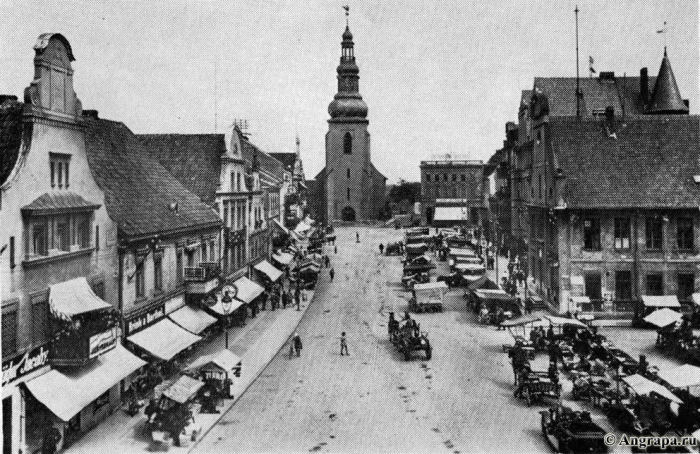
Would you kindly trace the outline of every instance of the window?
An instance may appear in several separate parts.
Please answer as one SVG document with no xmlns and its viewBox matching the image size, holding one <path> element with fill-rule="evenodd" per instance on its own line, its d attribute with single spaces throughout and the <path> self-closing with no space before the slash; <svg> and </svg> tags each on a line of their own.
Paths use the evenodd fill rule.
<svg viewBox="0 0 700 454">
<path fill-rule="evenodd" d="M 591 250 L 601 250 L 600 235 L 600 220 L 597 218 L 587 218 L 583 220 L 584 225 L 583 229 L 584 243 L 584 249 Z"/>
<path fill-rule="evenodd" d="M 210 241 L 209 250 L 210 258 L 209 256 L 209 261 L 212 262 L 216 262 L 216 253 L 215 255 L 216 249 L 215 243 L 214 241 Z"/>
<path fill-rule="evenodd" d="M 236 175 L 236 189 L 239 193 L 241 190 L 241 174 L 237 172 Z"/>
<path fill-rule="evenodd" d="M 677 279 L 678 277 L 678 287 L 677 296 L 680 301 L 689 301 L 691 298 L 691 296 L 694 292 L 694 287 L 695 275 L 691 272 L 686 273 L 679 273 Z"/>
<path fill-rule="evenodd" d="M 648 217 L 646 220 L 646 248 L 652 250 L 662 250 L 662 237 L 663 225 L 661 217 Z"/>
<path fill-rule="evenodd" d="M 352 137 L 350 133 L 351 132 L 346 132 L 345 136 L 344 137 L 344 153 L 347 154 L 352 154 Z"/>
<path fill-rule="evenodd" d="M 685 250 L 693 250 L 693 222 L 692 218 L 677 218 L 677 243 L 678 249 Z"/>
<path fill-rule="evenodd" d="M 14 269 L 16 265 L 15 258 L 15 238 L 14 236 L 9 238 L 9 249 L 10 259 L 9 257 L 10 265 L 10 269 Z"/>
<path fill-rule="evenodd" d="M 630 249 L 630 218 L 614 218 L 614 249 Z"/>
<path fill-rule="evenodd" d="M 31 298 L 32 306 L 31 304 L 32 320 L 32 341 L 34 345 L 44 344 L 48 333 L 48 306 L 47 295 L 44 293 L 39 296 Z"/>
<path fill-rule="evenodd" d="M 49 153 L 51 186 L 52 187 L 65 188 L 69 188 L 69 173 L 70 155 L 55 153 Z"/>
<path fill-rule="evenodd" d="M 448 177 L 447 173 L 444 173 L 443 176 L 443 181 L 447 182 L 448 181 Z"/>
<path fill-rule="evenodd" d="M 206 262 L 207 260 L 207 243 L 203 241 L 202 240 L 201 255 L 200 263 L 202 262 Z"/>
<path fill-rule="evenodd" d="M 585 273 L 584 277 L 585 295 L 589 297 L 592 300 L 602 300 L 601 289 L 601 273 Z"/>
<path fill-rule="evenodd" d="M 231 172 L 230 177 L 230 183 L 231 191 L 237 190 L 236 189 L 236 176 L 237 176 L 236 172 Z"/>
<path fill-rule="evenodd" d="M 13 354 L 17 353 L 17 304 L 12 304 L 2 308 L 2 356 L 7 357 Z"/>
<path fill-rule="evenodd" d="M 346 174 L 347 174 L 347 178 L 350 178 L 350 170 L 348 167 Z"/>
<path fill-rule="evenodd" d="M 632 300 L 631 275 L 631 271 L 616 271 L 615 276 L 615 298 L 618 300 Z"/>
<path fill-rule="evenodd" d="M 542 176 L 540 175 L 538 175 L 538 193 L 540 200 L 542 197 Z"/>
<path fill-rule="evenodd" d="M 466 176 L 465 174 L 461 174 L 461 181 L 464 182 L 466 181 Z"/>
<path fill-rule="evenodd" d="M 90 245 L 90 220 L 88 215 L 82 215 L 76 219 L 76 229 L 75 236 L 76 236 L 74 244 L 76 244 L 82 249 L 87 249 Z"/>
<path fill-rule="evenodd" d="M 135 283 L 135 287 L 136 297 L 140 298 L 145 296 L 145 283 L 144 268 L 145 256 L 138 256 L 134 259 L 136 260 Z"/>
<path fill-rule="evenodd" d="M 479 213 L 478 208 L 471 208 L 470 213 L 471 219 L 473 224 L 478 224 L 479 220 Z"/>
<path fill-rule="evenodd" d="M 154 290 L 159 291 L 163 290 L 163 280 L 162 257 L 162 253 L 156 253 L 154 256 Z"/>
<path fill-rule="evenodd" d="M 537 133 L 537 144 L 541 144 L 540 143 L 542 139 L 542 135 L 540 130 L 538 130 Z"/>
<path fill-rule="evenodd" d="M 48 255 L 48 220 L 45 218 L 41 218 L 32 221 L 29 227 L 30 232 L 29 235 L 28 255 L 33 256 L 44 256 Z"/>
<path fill-rule="evenodd" d="M 62 251 L 70 251 L 70 238 L 69 221 L 67 216 L 63 216 L 56 219 L 55 230 L 55 234 L 53 240 L 53 248 Z"/>
<path fill-rule="evenodd" d="M 452 181 L 455 182 L 457 181 L 457 174 L 453 174 L 452 177 Z"/>
<path fill-rule="evenodd" d="M 180 286 L 183 282 L 183 253 L 182 249 L 177 249 L 176 254 L 176 283 Z"/>
<path fill-rule="evenodd" d="M 426 182 L 430 182 L 431 181 L 430 179 L 431 175 L 430 174 L 426 174 L 425 177 Z"/>
<path fill-rule="evenodd" d="M 663 296 L 663 277 L 661 273 L 654 273 L 646 275 L 646 294 L 652 296 Z"/>
<path fill-rule="evenodd" d="M 99 233 L 99 227 L 97 224 L 95 227 L 95 250 L 99 250 L 100 238 Z"/>
<path fill-rule="evenodd" d="M 229 206 L 229 202 L 225 201 L 223 204 L 223 210 L 224 208 L 223 215 L 223 221 L 226 227 L 230 227 L 229 212 L 230 207 Z"/>
<path fill-rule="evenodd" d="M 350 188 L 347 188 L 347 199 L 349 202 L 350 198 Z"/>
</svg>

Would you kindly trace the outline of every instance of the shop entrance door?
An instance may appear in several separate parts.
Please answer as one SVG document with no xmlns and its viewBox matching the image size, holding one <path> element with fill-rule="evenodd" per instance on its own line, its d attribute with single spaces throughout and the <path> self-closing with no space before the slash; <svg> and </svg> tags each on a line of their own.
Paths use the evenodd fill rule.
<svg viewBox="0 0 700 454">
<path fill-rule="evenodd" d="M 3 454 L 11 454 L 12 450 L 12 397 L 8 397 L 3 400 L 2 407 L 3 419 L 2 417 L 3 433 Z"/>
</svg>

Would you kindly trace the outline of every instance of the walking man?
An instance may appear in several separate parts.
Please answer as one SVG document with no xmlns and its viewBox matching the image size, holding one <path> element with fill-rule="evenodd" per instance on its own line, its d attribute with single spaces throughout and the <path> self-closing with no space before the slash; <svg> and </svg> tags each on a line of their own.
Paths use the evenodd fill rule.
<svg viewBox="0 0 700 454">
<path fill-rule="evenodd" d="M 331 268 L 329 272 L 329 274 L 331 282 L 333 282 L 334 276 L 335 275 L 334 268 Z"/>
<path fill-rule="evenodd" d="M 299 287 L 297 287 L 295 295 L 295 298 L 297 310 L 298 311 L 300 310 L 301 292 Z"/>
<path fill-rule="evenodd" d="M 295 333 L 293 339 L 294 349 L 296 352 L 296 356 L 299 357 L 302 349 L 302 342 L 300 337 L 298 333 Z"/>
<path fill-rule="evenodd" d="M 359 232 L 356 232 L 356 243 L 360 243 L 360 239 Z"/>
<path fill-rule="evenodd" d="M 380 255 L 383 255 L 384 250 L 384 246 L 383 243 L 380 243 L 379 247 Z"/>
<path fill-rule="evenodd" d="M 341 349 L 340 353 L 342 357 L 345 355 L 349 356 L 346 334 L 345 332 L 342 332 L 340 340 L 340 345 Z"/>
<path fill-rule="evenodd" d="M 334 248 L 334 253 L 337 254 L 338 248 L 337 250 L 337 245 L 335 245 Z"/>
</svg>

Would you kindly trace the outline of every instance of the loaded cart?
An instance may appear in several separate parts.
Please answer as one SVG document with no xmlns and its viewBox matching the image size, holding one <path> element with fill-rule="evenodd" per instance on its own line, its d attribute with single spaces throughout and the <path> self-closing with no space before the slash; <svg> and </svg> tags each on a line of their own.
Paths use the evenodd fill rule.
<svg viewBox="0 0 700 454">
<path fill-rule="evenodd" d="M 233 389 L 236 383 L 236 379 L 240 378 L 242 367 L 242 359 L 229 350 L 223 349 L 217 353 L 210 355 L 202 356 L 187 368 L 186 372 L 195 376 L 205 383 L 207 389 L 213 397 L 233 399 Z"/>
<path fill-rule="evenodd" d="M 200 430 L 195 424 L 192 410 L 199 392 L 205 383 L 182 374 L 174 383 L 168 385 L 165 382 L 163 387 L 156 387 L 154 396 L 155 407 L 146 413 L 148 418 L 147 423 L 153 442 L 158 443 L 167 443 L 169 437 L 175 440 L 177 444 L 182 445 L 187 438 L 195 439 Z"/>
<path fill-rule="evenodd" d="M 428 282 L 430 283 L 417 284 L 413 285 L 414 295 L 409 301 L 409 310 L 413 312 L 440 312 L 443 310 L 444 296 L 449 287 L 445 282 Z"/>
</svg>

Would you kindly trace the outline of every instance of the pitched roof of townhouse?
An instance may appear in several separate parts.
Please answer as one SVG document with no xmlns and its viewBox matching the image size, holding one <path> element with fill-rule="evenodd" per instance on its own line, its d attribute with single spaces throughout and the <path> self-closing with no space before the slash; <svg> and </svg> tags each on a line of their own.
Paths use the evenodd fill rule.
<svg viewBox="0 0 700 454">
<path fill-rule="evenodd" d="M 700 207 L 700 187 L 693 179 L 700 174 L 700 155 L 697 150 L 700 139 L 700 117 L 696 115 L 668 115 L 627 118 L 623 124 L 617 121 L 613 135 L 601 120 L 578 120 L 574 117 L 550 117 L 552 147 L 558 168 L 562 169 L 565 185 L 564 199 L 568 208 L 694 208 Z"/>
<path fill-rule="evenodd" d="M 0 186 L 4 183 L 12 172 L 18 160 L 24 127 L 24 123 L 22 120 L 23 104 L 12 99 L 7 99 L 0 106 Z"/>
<path fill-rule="evenodd" d="M 221 162 L 221 155 L 226 153 L 225 139 L 223 134 L 138 134 L 138 138 L 146 147 L 154 158 L 170 173 L 176 178 L 191 192 L 198 196 L 204 203 L 211 205 L 215 202 L 217 188 L 220 182 Z"/>
<path fill-rule="evenodd" d="M 102 119 L 85 118 L 86 150 L 90 167 L 96 181 L 105 193 L 105 202 L 109 216 L 117 222 L 121 233 L 130 238 L 146 237 L 156 234 L 167 234 L 219 226 L 221 221 L 215 212 L 182 184 L 153 157 L 155 152 L 148 149 L 124 123 Z M 177 202 L 177 211 L 170 206 Z"/>
<path fill-rule="evenodd" d="M 642 100 L 640 86 L 640 77 L 617 77 L 610 79 L 598 77 L 592 78 L 579 78 L 579 85 L 582 96 L 580 103 L 580 111 L 582 116 L 591 116 L 594 110 L 600 110 L 604 111 L 606 107 L 612 106 L 616 112 L 622 112 L 623 103 L 626 115 L 639 115 L 644 114 L 644 104 Z M 534 89 L 545 94 L 549 102 L 549 114 L 553 116 L 576 116 L 576 77 L 535 77 L 534 84 Z M 649 77 L 649 94 L 657 78 Z"/>
<path fill-rule="evenodd" d="M 259 148 L 244 137 L 241 141 L 242 156 L 247 165 L 252 165 L 253 156 L 256 149 L 261 172 L 261 185 L 264 187 L 274 186 L 281 183 L 283 179 L 284 166 L 281 162 Z M 274 178 L 279 181 L 272 181 L 269 175 L 274 175 Z"/>
<path fill-rule="evenodd" d="M 280 153 L 267 153 L 272 157 L 282 163 L 285 169 L 293 170 L 296 160 L 296 153 L 290 152 L 284 152 Z"/>
</svg>

